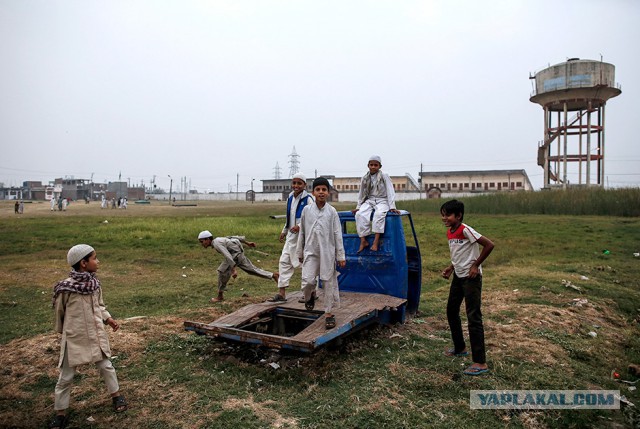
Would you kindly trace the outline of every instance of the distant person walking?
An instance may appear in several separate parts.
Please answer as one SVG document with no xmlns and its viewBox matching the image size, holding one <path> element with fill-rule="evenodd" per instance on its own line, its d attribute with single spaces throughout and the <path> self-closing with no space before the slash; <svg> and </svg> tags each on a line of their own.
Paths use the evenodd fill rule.
<svg viewBox="0 0 640 429">
<path fill-rule="evenodd" d="M 52 196 L 50 204 L 50 209 L 51 211 L 55 211 L 56 205 L 56 200 L 55 196 Z"/>
<path fill-rule="evenodd" d="M 14 206 L 14 212 L 15 214 L 19 214 L 19 204 L 18 200 L 16 200 Z"/>
<path fill-rule="evenodd" d="M 19 214 L 23 214 L 24 210 L 24 201 L 22 200 L 21 199 L 19 203 L 18 212 Z"/>
</svg>

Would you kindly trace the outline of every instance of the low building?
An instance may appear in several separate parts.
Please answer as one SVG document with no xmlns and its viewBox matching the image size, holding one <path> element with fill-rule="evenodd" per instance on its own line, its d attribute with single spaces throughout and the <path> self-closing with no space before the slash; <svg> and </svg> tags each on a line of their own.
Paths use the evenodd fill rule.
<svg viewBox="0 0 640 429">
<path fill-rule="evenodd" d="M 533 187 L 525 170 L 487 170 L 485 171 L 457 171 L 435 172 L 422 172 L 420 177 L 423 188 L 429 198 L 440 197 L 441 194 L 454 195 L 458 193 L 463 194 L 486 193 L 512 191 L 532 191 Z"/>
</svg>

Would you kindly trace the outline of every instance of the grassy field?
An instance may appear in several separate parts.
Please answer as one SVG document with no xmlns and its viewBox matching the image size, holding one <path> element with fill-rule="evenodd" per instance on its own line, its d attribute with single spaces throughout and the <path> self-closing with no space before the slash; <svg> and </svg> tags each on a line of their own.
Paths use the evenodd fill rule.
<svg viewBox="0 0 640 429">
<path fill-rule="evenodd" d="M 283 203 L 202 203 L 194 207 L 171 207 L 166 204 L 130 205 L 128 210 L 101 210 L 98 204 L 72 204 L 66 212 L 50 212 L 47 203 L 26 203 L 24 215 L 14 215 L 12 204 L 0 201 L 0 363 L 0 427 L 41 428 L 53 413 L 53 389 L 57 380 L 58 338 L 52 329 L 51 285 L 67 276 L 66 250 L 83 241 L 96 247 L 101 264 L 99 273 L 107 306 L 122 327 L 117 333 L 110 333 L 114 364 L 131 409 L 124 415 L 114 415 L 98 374 L 90 365 L 82 368 L 75 381 L 71 402 L 73 428 L 125 427 L 130 428 L 339 428 L 624 427 L 638 424 L 638 415 L 629 406 L 619 411 L 512 411 L 470 410 L 469 389 L 614 389 L 639 406 L 640 393 L 610 379 L 612 369 L 628 380 L 636 380 L 625 370 L 630 363 L 640 363 L 640 257 L 640 222 L 636 192 L 631 192 L 625 213 L 609 217 L 593 207 L 583 216 L 560 214 L 495 214 L 496 206 L 513 202 L 468 199 L 465 221 L 494 241 L 496 248 L 485 264 L 483 307 L 490 374 L 474 378 L 460 374 L 470 359 L 450 359 L 441 353 L 451 343 L 444 312 L 449 284 L 438 275 L 448 261 L 448 248 L 438 212 L 439 202 L 406 202 L 398 205 L 413 212 L 423 258 L 421 313 L 403 325 L 380 327 L 357 334 L 343 345 L 308 356 L 215 342 L 183 331 L 183 320 L 210 321 L 250 303 L 262 301 L 275 293 L 274 283 L 242 274 L 230 286 L 226 303 L 214 305 L 207 302 L 214 292 L 215 270 L 221 257 L 199 245 L 195 236 L 204 228 L 217 235 L 242 234 L 259 245 L 256 250 L 247 249 L 247 255 L 260 267 L 276 271 L 281 245 L 277 238 L 283 223 L 268 216 L 284 212 Z M 335 204 L 340 211 L 352 208 L 351 204 Z M 280 370 L 268 366 L 277 361 Z"/>
</svg>

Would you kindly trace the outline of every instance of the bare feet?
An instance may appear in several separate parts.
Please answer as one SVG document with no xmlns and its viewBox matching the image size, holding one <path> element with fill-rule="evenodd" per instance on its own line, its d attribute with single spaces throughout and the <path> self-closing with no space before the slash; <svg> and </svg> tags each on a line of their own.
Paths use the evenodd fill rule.
<svg viewBox="0 0 640 429">
<path fill-rule="evenodd" d="M 359 248 L 357 252 L 358 253 L 365 249 L 365 248 L 369 247 L 369 244 L 367 240 L 365 239 L 366 240 L 361 240 L 361 242 Z"/>
<path fill-rule="evenodd" d="M 378 251 L 380 243 L 380 234 L 376 233 L 374 239 L 371 249 L 373 251 Z"/>
</svg>

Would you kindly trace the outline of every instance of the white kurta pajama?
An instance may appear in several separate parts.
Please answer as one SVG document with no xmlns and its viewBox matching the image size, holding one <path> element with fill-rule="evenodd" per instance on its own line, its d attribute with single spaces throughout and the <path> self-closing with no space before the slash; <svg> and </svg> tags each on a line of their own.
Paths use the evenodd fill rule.
<svg viewBox="0 0 640 429">
<path fill-rule="evenodd" d="M 279 261 L 279 272 L 280 276 L 278 282 L 278 288 L 287 288 L 294 273 L 295 269 L 301 266 L 299 260 L 296 256 L 297 245 L 298 241 L 298 232 L 291 232 L 291 227 L 300 224 L 300 218 L 296 218 L 296 210 L 302 199 L 309 196 L 309 204 L 313 204 L 313 199 L 304 189 L 297 197 L 293 197 L 288 215 L 288 219 L 281 233 L 286 234 L 284 246 Z M 293 191 L 289 196 L 293 196 Z"/>
<path fill-rule="evenodd" d="M 249 274 L 267 279 L 273 278 L 273 273 L 266 271 L 254 266 L 250 260 L 245 256 L 242 244 L 245 240 L 245 236 L 233 236 L 229 237 L 216 237 L 213 241 L 212 246 L 217 252 L 223 255 L 224 260 L 217 269 L 218 273 L 218 292 L 225 292 L 228 281 L 231 277 L 233 269 L 236 266 Z"/>
<path fill-rule="evenodd" d="M 324 289 L 324 296 L 325 312 L 330 314 L 334 306 L 339 307 L 340 301 L 337 278 L 336 262 L 345 260 L 345 252 L 343 244 L 341 226 L 338 214 L 334 207 L 327 203 L 321 210 L 314 204 L 307 205 L 302 213 L 297 248 L 297 258 L 303 258 L 302 269 L 302 286 L 306 302 L 310 299 L 316 285 L 316 276 L 321 279 Z"/>
<path fill-rule="evenodd" d="M 396 209 L 395 202 L 395 193 L 392 182 L 388 174 L 379 171 L 374 175 L 366 174 L 362 179 L 356 209 L 358 210 L 355 215 L 357 233 L 359 237 L 365 237 L 374 233 L 384 233 L 385 227 L 385 220 L 387 212 L 392 209 Z M 373 218 L 371 221 L 371 215 L 373 211 Z"/>
</svg>

